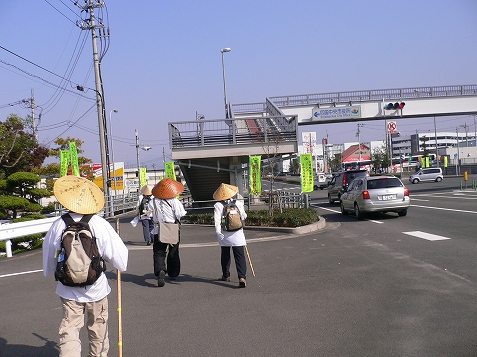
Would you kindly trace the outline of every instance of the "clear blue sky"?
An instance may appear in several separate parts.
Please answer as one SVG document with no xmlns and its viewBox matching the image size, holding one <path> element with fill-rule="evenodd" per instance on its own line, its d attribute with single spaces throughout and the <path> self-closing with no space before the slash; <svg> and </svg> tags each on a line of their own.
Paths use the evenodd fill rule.
<svg viewBox="0 0 477 357">
<path fill-rule="evenodd" d="M 136 162 L 135 129 L 138 129 L 140 145 L 152 146 L 153 150 L 140 152 L 141 163 L 162 168 L 163 149 L 170 160 L 167 122 L 195 120 L 196 110 L 210 119 L 223 119 L 223 85 L 220 48 L 230 47 L 233 51 L 225 54 L 228 99 L 232 103 L 264 102 L 267 96 L 271 96 L 424 86 L 477 84 L 477 0 L 415 0 L 321 1 L 317 0 L 169 1 L 106 1 L 102 13 L 96 12 L 110 29 L 110 43 L 101 65 L 108 120 L 111 110 L 118 109 L 112 114 L 115 161 L 122 161 L 133 166 Z M 0 45 L 18 56 L 0 49 L 0 122 L 12 113 L 25 117 L 31 112 L 20 105 L 8 105 L 30 97 L 33 88 L 37 105 L 36 116 L 43 110 L 38 130 L 40 143 L 51 144 L 55 138 L 68 136 L 83 139 L 84 155 L 100 163 L 98 122 L 94 100 L 78 96 L 76 84 L 95 89 L 94 79 L 91 32 L 80 30 L 74 23 L 86 16 L 69 0 L 15 0 L 0 3 Z M 302 131 L 316 131 L 318 138 L 328 136 L 331 143 L 356 141 L 357 123 L 306 126 Z M 433 118 L 398 121 L 398 129 L 404 135 L 427 130 L 433 131 Z M 466 124 L 474 131 L 473 116 L 436 118 L 438 131 L 455 131 L 456 126 Z M 366 122 L 361 131 L 362 142 L 384 139 L 384 122 Z M 93 99 L 94 91 L 86 91 L 83 96 Z M 62 81 L 58 76 L 70 79 L 71 83 Z M 36 67 L 41 66 L 57 76 Z"/>
</svg>

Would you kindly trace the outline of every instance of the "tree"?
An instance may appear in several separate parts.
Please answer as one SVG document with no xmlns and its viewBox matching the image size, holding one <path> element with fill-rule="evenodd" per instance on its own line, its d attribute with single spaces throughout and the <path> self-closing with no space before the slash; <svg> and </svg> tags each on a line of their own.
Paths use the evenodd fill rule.
<svg viewBox="0 0 477 357">
<path fill-rule="evenodd" d="M 330 160 L 329 161 L 329 165 L 332 171 L 339 171 L 341 168 L 341 155 L 342 154 L 338 153 L 334 155 L 334 157 Z"/>
<path fill-rule="evenodd" d="M 12 211 L 12 218 L 16 218 L 18 211 L 31 212 L 39 212 L 42 207 L 37 201 L 43 197 L 50 197 L 53 193 L 49 190 L 37 188 L 34 186 L 41 180 L 38 175 L 30 172 L 17 172 L 12 174 L 5 180 L 0 181 L 0 207 L 3 209 Z"/>
<path fill-rule="evenodd" d="M 290 163 L 289 172 L 293 174 L 298 174 L 300 169 L 300 164 L 298 158 L 292 158 L 290 161 Z"/>
<path fill-rule="evenodd" d="M 278 162 L 283 161 L 280 152 L 280 147 L 285 140 L 281 133 L 273 131 L 268 127 L 266 134 L 262 132 L 258 133 L 259 140 L 262 144 L 262 149 L 266 157 L 265 161 L 268 166 L 268 173 L 267 175 L 270 181 L 270 189 L 268 193 L 269 216 L 273 217 L 273 211 L 274 203 L 278 203 L 280 211 L 282 211 L 281 201 L 278 192 L 274 191 L 275 178 L 279 175 Z"/>
<path fill-rule="evenodd" d="M 36 167 L 41 167 L 45 159 L 48 155 L 48 150 L 46 147 L 39 145 L 35 136 L 32 132 L 27 120 L 23 119 L 12 113 L 5 122 L 0 122 L 0 179 L 4 178 L 17 171 L 30 171 Z"/>
<path fill-rule="evenodd" d="M 377 147 L 378 148 L 374 148 L 372 155 L 372 161 L 373 165 L 376 170 L 380 169 L 384 169 L 387 170 L 387 169 L 391 164 L 391 162 L 389 154 L 387 150 L 383 148 Z"/>
</svg>

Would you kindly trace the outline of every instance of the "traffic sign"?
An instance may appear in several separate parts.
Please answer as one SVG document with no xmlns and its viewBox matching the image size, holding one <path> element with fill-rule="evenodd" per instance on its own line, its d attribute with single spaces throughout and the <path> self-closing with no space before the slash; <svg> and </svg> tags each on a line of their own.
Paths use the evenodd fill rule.
<svg viewBox="0 0 477 357">
<path fill-rule="evenodd" d="M 391 133 L 396 133 L 397 129 L 397 125 L 396 122 L 388 122 L 387 127 L 388 133 L 393 134 Z"/>
</svg>

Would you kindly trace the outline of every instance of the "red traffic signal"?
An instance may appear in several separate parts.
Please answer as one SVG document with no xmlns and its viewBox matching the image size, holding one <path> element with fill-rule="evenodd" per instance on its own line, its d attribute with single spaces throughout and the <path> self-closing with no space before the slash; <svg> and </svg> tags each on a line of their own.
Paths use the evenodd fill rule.
<svg viewBox="0 0 477 357">
<path fill-rule="evenodd" d="M 403 102 L 396 102 L 393 104 L 394 103 L 389 103 L 385 106 L 385 110 L 390 110 L 403 109 L 405 105 L 405 103 Z"/>
</svg>

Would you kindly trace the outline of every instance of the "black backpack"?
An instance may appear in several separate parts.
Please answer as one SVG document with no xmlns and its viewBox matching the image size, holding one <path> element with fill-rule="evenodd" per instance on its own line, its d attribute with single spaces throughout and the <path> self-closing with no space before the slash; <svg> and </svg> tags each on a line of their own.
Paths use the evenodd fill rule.
<svg viewBox="0 0 477 357">
<path fill-rule="evenodd" d="M 233 200 L 228 203 L 224 205 L 222 216 L 222 230 L 227 231 L 235 231 L 241 229 L 243 226 L 239 209 L 236 204 L 236 200 Z"/>
<path fill-rule="evenodd" d="M 59 254 L 57 266 L 55 273 L 55 280 L 60 281 L 63 285 L 81 287 L 88 285 L 92 285 L 106 269 L 106 265 L 98 250 L 96 240 L 91 231 L 88 223 L 93 215 L 85 215 L 76 223 L 68 213 L 61 216 L 66 225 L 62 233 L 61 242 L 61 253 Z"/>
<path fill-rule="evenodd" d="M 151 196 L 149 195 L 144 195 L 139 206 L 139 212 L 138 212 L 140 216 L 148 212 L 148 205 L 151 198 Z"/>
</svg>

